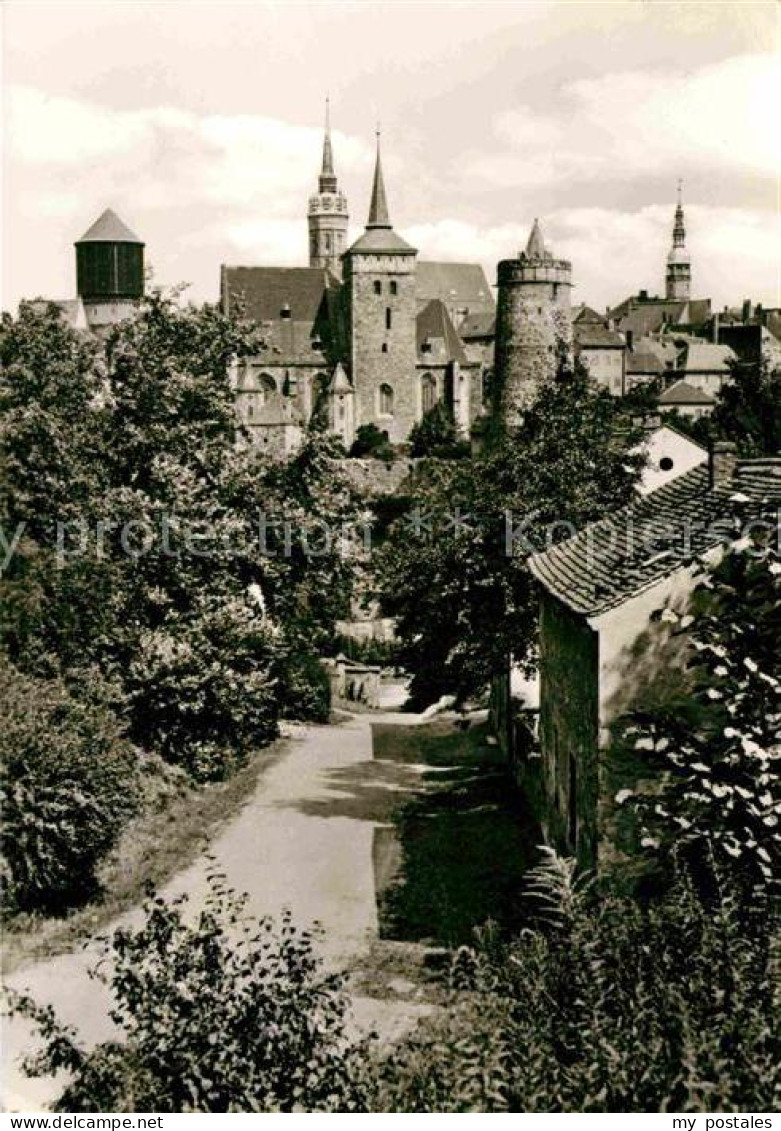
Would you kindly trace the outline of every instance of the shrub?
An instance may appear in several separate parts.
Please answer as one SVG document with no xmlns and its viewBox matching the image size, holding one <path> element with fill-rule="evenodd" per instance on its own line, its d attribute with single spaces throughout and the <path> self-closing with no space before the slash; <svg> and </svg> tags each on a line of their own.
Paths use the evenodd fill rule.
<svg viewBox="0 0 781 1131">
<path fill-rule="evenodd" d="M 410 435 L 411 455 L 418 458 L 429 457 L 450 459 L 455 458 L 464 458 L 470 454 L 470 444 L 459 437 L 452 411 L 443 401 L 434 405 L 412 429 Z"/>
<path fill-rule="evenodd" d="M 613 1112 L 775 1110 L 781 1097 L 781 1075 L 774 1049 L 774 944 L 767 921 L 745 922 L 728 895 L 710 905 L 702 904 L 686 881 L 680 878 L 664 902 L 648 907 L 613 897 L 599 898 L 569 888 L 556 916 L 547 900 L 545 923 L 505 945 L 493 932 L 485 932 L 476 949 L 458 954 L 457 971 L 470 977 L 471 990 L 459 992 L 443 1017 L 428 1021 L 380 1067 L 378 1092 L 372 1111 Z M 555 883 L 567 888 L 565 873 L 560 870 Z"/>
<path fill-rule="evenodd" d="M 269 1112 L 361 1110 L 359 1078 L 364 1046 L 350 1042 L 346 1027 L 347 1003 L 340 976 L 324 973 L 310 932 L 297 930 L 286 913 L 277 928 L 270 919 L 255 920 L 246 913 L 245 901 L 225 887 L 221 876 L 211 872 L 206 906 L 189 926 L 185 921 L 181 904 L 150 897 L 144 906 L 144 922 L 138 929 L 120 928 L 104 946 L 104 958 L 111 958 L 110 974 L 97 974 L 110 985 L 114 1000 L 112 1018 L 124 1032 L 127 1042 L 108 1041 L 87 1052 L 77 1044 L 74 1031 L 60 1026 L 50 1009 L 37 1007 L 29 998 L 15 999 L 14 1010 L 35 1019 L 47 1044 L 43 1053 L 26 1061 L 24 1068 L 32 1076 L 66 1068 L 74 1075 L 55 1105 L 58 1111 Z"/>
<path fill-rule="evenodd" d="M 58 910 L 93 893 L 96 865 L 114 843 L 137 806 L 136 765 L 132 749 L 123 736 L 115 717 L 101 701 L 89 702 L 70 694 L 61 682 L 28 676 L 6 663 L 0 664 L 0 695 L 5 709 L 0 741 L 3 875 L 6 904 L 9 910 Z"/>
<path fill-rule="evenodd" d="M 282 701 L 282 716 L 289 719 L 324 723 L 328 721 L 331 707 L 331 695 L 330 678 L 319 657 L 299 648 L 290 652 L 280 665 L 280 697 Z"/>
<path fill-rule="evenodd" d="M 370 457 L 384 460 L 389 463 L 394 457 L 394 452 L 386 433 L 382 431 L 374 424 L 367 424 L 361 426 L 357 429 L 355 439 L 350 450 L 350 456 L 354 458 Z"/>
<path fill-rule="evenodd" d="M 167 761 L 184 766 L 197 780 L 219 780 L 242 763 L 254 746 L 263 745 L 276 735 L 279 710 L 271 670 L 275 650 L 272 629 L 250 600 L 209 596 L 192 615 L 170 614 L 160 629 L 142 635 L 138 656 L 131 663 L 126 681 L 134 738 L 160 752 Z"/>
</svg>

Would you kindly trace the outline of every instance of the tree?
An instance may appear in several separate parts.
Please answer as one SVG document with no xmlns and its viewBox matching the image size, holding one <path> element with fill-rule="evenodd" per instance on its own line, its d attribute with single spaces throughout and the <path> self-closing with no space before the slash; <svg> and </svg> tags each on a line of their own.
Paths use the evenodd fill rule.
<svg viewBox="0 0 781 1131">
<path fill-rule="evenodd" d="M 393 461 L 394 451 L 386 433 L 382 431 L 375 425 L 371 423 L 360 426 L 357 430 L 355 438 L 349 453 L 352 458 L 363 458 L 367 457 L 381 459 L 387 462 Z"/>
<path fill-rule="evenodd" d="M 410 431 L 410 453 L 413 457 L 460 458 L 469 455 L 469 444 L 459 437 L 452 411 L 443 401 L 438 401 Z"/>
<path fill-rule="evenodd" d="M 744 458 L 752 458 L 762 455 L 774 456 L 781 450 L 781 368 L 772 369 L 766 356 L 761 361 L 744 363 L 734 360 L 730 366 L 732 380 L 721 387 L 712 420 L 716 439 L 734 441 L 738 446 L 739 454 Z"/>
<path fill-rule="evenodd" d="M 111 1016 L 126 1041 L 110 1040 L 88 1051 L 78 1044 L 76 1032 L 59 1024 L 50 1007 L 39 1007 L 27 996 L 15 999 L 14 1010 L 36 1021 L 46 1042 L 43 1051 L 24 1062 L 29 1076 L 67 1069 L 73 1076 L 54 1106 L 56 1111 L 180 1112 L 324 1112 L 365 1110 L 353 1081 L 360 1077 L 365 1046 L 349 1038 L 346 1024 L 347 1004 L 341 976 L 324 972 L 312 933 L 295 927 L 286 911 L 277 926 L 270 918 L 255 919 L 247 913 L 245 901 L 225 886 L 224 877 L 212 870 L 205 906 L 191 923 L 186 920 L 181 900 L 171 903 L 149 896 L 140 927 L 119 927 L 104 944 L 103 961 L 94 973 L 110 985 L 114 1001 Z"/>
<path fill-rule="evenodd" d="M 781 569 L 774 516 L 768 513 L 765 524 L 754 523 L 751 533 L 732 542 L 718 565 L 705 565 L 692 612 L 683 618 L 668 608 L 660 615 L 684 632 L 690 647 L 691 690 L 683 704 L 649 713 L 634 713 L 622 736 L 660 777 L 652 794 L 621 792 L 617 800 L 636 812 L 641 828 L 641 845 L 656 861 L 669 867 L 673 856 L 682 855 L 696 866 L 700 877 L 731 874 L 752 898 L 777 890 L 779 874 L 779 828 L 781 801 L 777 764 L 781 754 L 781 657 L 777 648 L 781 633 Z"/>
<path fill-rule="evenodd" d="M 536 600 L 525 560 L 529 554 L 629 500 L 643 457 L 629 453 L 639 437 L 623 418 L 621 407 L 605 390 L 592 387 L 582 367 L 571 368 L 563 362 L 556 382 L 544 387 L 520 426 L 476 458 L 427 467 L 414 478 L 408 512 L 394 523 L 377 557 L 378 584 L 386 614 L 397 618 L 400 661 L 412 672 L 412 700 L 422 705 L 448 692 L 463 698 L 483 691 L 493 676 L 506 670 L 511 655 L 520 663 L 533 661 L 536 629 Z"/>
</svg>

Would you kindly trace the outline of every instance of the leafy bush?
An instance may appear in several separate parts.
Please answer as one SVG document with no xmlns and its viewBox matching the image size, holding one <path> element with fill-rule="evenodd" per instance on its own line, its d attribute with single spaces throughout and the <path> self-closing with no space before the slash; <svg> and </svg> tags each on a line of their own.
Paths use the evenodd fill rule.
<svg viewBox="0 0 781 1131">
<path fill-rule="evenodd" d="M 444 402 L 438 401 L 410 431 L 410 453 L 413 457 L 456 458 L 463 458 L 470 454 L 469 443 L 461 439 L 457 431 L 452 411 Z"/>
<path fill-rule="evenodd" d="M 331 689 L 329 676 L 318 656 L 297 648 L 289 653 L 280 663 L 280 692 L 282 716 L 288 719 L 326 723 L 329 719 L 331 704 Z"/>
<path fill-rule="evenodd" d="M 781 561 L 771 518 L 765 526 L 755 522 L 752 534 L 733 542 L 718 565 L 705 568 L 695 594 L 694 613 L 682 617 L 669 608 L 660 614 L 690 643 L 693 690 L 683 705 L 633 715 L 622 736 L 658 775 L 653 793 L 622 791 L 616 799 L 639 818 L 642 847 L 655 861 L 670 869 L 673 856 L 683 854 L 706 882 L 713 868 L 731 875 L 752 901 L 778 888 L 780 856 L 777 831 L 781 820 L 781 793 L 775 764 L 781 751 L 781 654 L 777 648 L 781 629 Z"/>
<path fill-rule="evenodd" d="M 182 765 L 198 780 L 220 779 L 241 764 L 254 746 L 263 745 L 276 735 L 279 709 L 271 669 L 275 650 L 272 632 L 259 610 L 248 600 L 229 600 L 208 596 L 194 615 L 171 614 L 160 628 L 141 637 L 139 654 L 131 663 L 126 681 L 134 738 L 160 752 L 169 762 Z"/>
<path fill-rule="evenodd" d="M 382 431 L 374 424 L 361 425 L 357 430 L 355 438 L 349 453 L 351 457 L 356 458 L 370 457 L 384 460 L 388 462 L 392 461 L 394 457 L 394 451 L 386 433 Z"/>
<path fill-rule="evenodd" d="M 43 1053 L 24 1062 L 30 1076 L 66 1068 L 74 1075 L 54 1106 L 58 1111 L 269 1112 L 362 1110 L 360 1078 L 364 1046 L 351 1042 L 346 1029 L 347 1003 L 340 976 L 324 973 L 310 932 L 297 930 L 286 913 L 277 928 L 270 919 L 255 920 L 246 913 L 245 901 L 224 886 L 223 877 L 212 872 L 206 905 L 190 925 L 185 920 L 182 901 L 171 903 L 150 896 L 144 907 L 145 920 L 138 929 L 118 928 L 104 946 L 111 973 L 98 975 L 110 985 L 114 1000 L 112 1018 L 124 1032 L 127 1042 L 109 1041 L 87 1051 L 77 1043 L 75 1031 L 60 1026 L 51 1009 L 39 1007 L 28 998 L 16 999 L 14 1009 L 36 1020 L 46 1043 Z"/>
<path fill-rule="evenodd" d="M 706 907 L 682 878 L 662 903 L 645 908 L 632 901 L 574 891 L 560 870 L 551 884 L 545 924 L 506 944 L 492 931 L 484 931 L 477 949 L 458 953 L 454 966 L 461 987 L 445 1016 L 428 1021 L 380 1066 L 378 1090 L 372 1111 L 613 1112 L 775 1110 L 781 1097 L 781 1073 L 775 1051 L 774 946 L 769 924 L 758 917 L 748 928 L 729 896 Z M 563 888 L 568 890 L 556 916 L 550 913 Z"/>
<path fill-rule="evenodd" d="M 93 893 L 96 865 L 115 842 L 136 807 L 137 789 L 136 765 L 132 748 L 123 737 L 113 714 L 101 703 L 74 697 L 60 681 L 34 678 L 5 663 L 0 664 L 0 696 L 5 708 L 0 740 L 3 876 L 6 906 L 9 910 L 58 909 Z"/>
</svg>

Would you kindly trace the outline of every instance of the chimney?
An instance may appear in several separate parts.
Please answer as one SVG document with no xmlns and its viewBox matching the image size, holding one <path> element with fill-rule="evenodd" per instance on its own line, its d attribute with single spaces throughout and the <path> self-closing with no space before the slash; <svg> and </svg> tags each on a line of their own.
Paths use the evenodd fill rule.
<svg viewBox="0 0 781 1131">
<path fill-rule="evenodd" d="M 710 487 L 717 487 L 731 483 L 736 471 L 738 461 L 736 444 L 729 442 L 719 441 L 713 443 L 710 452 L 709 464 L 710 482 Z"/>
<path fill-rule="evenodd" d="M 752 312 L 752 305 L 750 299 L 746 299 L 743 303 L 742 310 L 742 321 L 747 324 L 750 321 Z"/>
<path fill-rule="evenodd" d="M 719 323 L 720 321 L 718 311 L 713 316 L 713 343 L 718 345 L 719 341 Z"/>
</svg>

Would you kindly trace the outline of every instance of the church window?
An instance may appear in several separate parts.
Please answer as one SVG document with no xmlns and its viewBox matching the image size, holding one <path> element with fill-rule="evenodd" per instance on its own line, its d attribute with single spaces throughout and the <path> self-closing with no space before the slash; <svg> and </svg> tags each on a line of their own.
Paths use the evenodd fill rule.
<svg viewBox="0 0 781 1131">
<path fill-rule="evenodd" d="M 386 307 L 385 317 L 385 321 L 386 329 L 390 330 L 392 325 L 392 312 L 390 307 Z"/>
<path fill-rule="evenodd" d="M 378 295 L 382 294 L 382 286 L 381 281 L 375 279 L 374 284 L 374 293 Z"/>
<path fill-rule="evenodd" d="M 398 286 L 396 281 L 390 281 L 390 291 L 391 295 L 396 295 L 398 292 Z"/>
<path fill-rule="evenodd" d="M 430 373 L 425 373 L 421 380 L 421 407 L 424 414 L 430 411 L 436 403 L 437 395 L 436 378 Z"/>
<path fill-rule="evenodd" d="M 270 397 L 274 395 L 277 391 L 277 386 L 275 380 L 270 374 L 262 373 L 259 377 L 260 394 L 258 398 L 260 404 L 268 403 Z"/>
<path fill-rule="evenodd" d="M 394 410 L 394 396 L 392 387 L 387 384 L 381 384 L 379 391 L 379 411 L 381 415 L 392 415 Z"/>
</svg>

